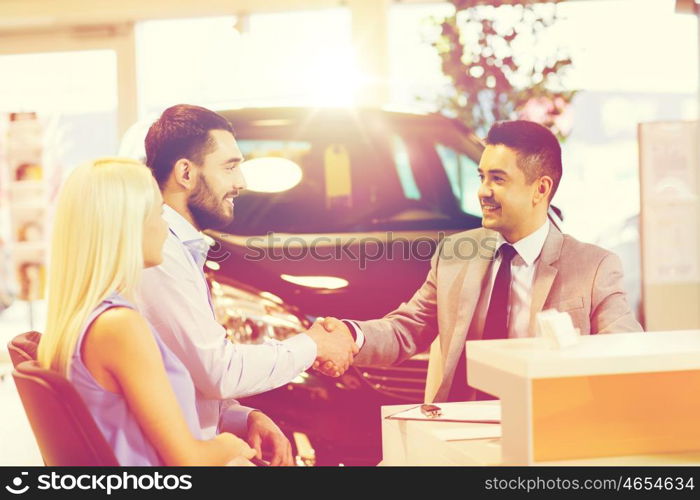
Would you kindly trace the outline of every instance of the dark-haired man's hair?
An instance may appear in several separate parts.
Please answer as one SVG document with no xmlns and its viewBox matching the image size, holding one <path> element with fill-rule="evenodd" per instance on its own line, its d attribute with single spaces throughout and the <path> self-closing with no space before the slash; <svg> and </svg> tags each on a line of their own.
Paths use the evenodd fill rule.
<svg viewBox="0 0 700 500">
<path fill-rule="evenodd" d="M 205 156 L 214 149 L 215 143 L 209 132 L 213 130 L 224 130 L 233 133 L 233 127 L 224 117 L 203 107 L 181 104 L 166 109 L 159 118 L 150 127 L 145 140 L 146 158 L 146 164 L 151 170 L 160 187 L 164 186 L 176 162 L 181 159 L 186 158 L 197 164 L 201 164 Z"/>
<path fill-rule="evenodd" d="M 551 131 L 542 125 L 530 121 L 519 120 L 499 122 L 492 126 L 488 133 L 486 140 L 487 145 L 503 145 L 517 151 L 517 165 L 524 172 L 527 182 L 531 183 L 540 177 L 545 176 L 551 177 L 553 182 L 549 200 L 554 196 L 560 182 L 562 174 L 561 148 L 557 139 Z"/>
</svg>

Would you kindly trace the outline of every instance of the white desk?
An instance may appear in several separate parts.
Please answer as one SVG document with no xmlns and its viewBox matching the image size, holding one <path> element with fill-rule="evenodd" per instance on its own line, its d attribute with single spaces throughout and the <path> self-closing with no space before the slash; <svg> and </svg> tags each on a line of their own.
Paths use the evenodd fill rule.
<svg viewBox="0 0 700 500">
<path fill-rule="evenodd" d="M 518 465 L 523 464 L 502 464 L 501 451 L 500 439 L 482 439 L 447 441 L 441 439 L 436 431 L 464 426 L 486 426 L 494 424 L 461 423 L 430 421 L 413 421 L 385 419 L 385 417 L 413 407 L 416 405 L 382 406 L 382 435 L 383 459 L 380 465 L 387 466 L 399 466 L 420 465 L 461 466 L 478 465 L 485 466 Z M 647 466 L 669 465 L 676 466 L 700 466 L 700 451 L 685 453 L 650 455 L 640 455 L 559 461 L 538 463 L 537 465 L 563 465 L 620 466 L 624 465 Z M 495 404 L 492 402 L 462 403 L 468 405 Z"/>
</svg>

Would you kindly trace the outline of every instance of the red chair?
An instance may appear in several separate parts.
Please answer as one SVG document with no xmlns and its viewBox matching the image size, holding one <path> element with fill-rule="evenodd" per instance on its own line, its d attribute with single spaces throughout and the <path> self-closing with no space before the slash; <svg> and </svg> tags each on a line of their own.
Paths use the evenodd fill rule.
<svg viewBox="0 0 700 500">
<path fill-rule="evenodd" d="M 36 331 L 31 331 L 15 336 L 8 344 L 8 349 L 13 366 L 16 368 L 18 364 L 24 361 L 37 360 L 37 354 L 38 344 L 41 338 L 41 334 Z"/>
<path fill-rule="evenodd" d="M 20 397 L 46 466 L 120 466 L 111 448 L 104 438 L 80 396 L 72 385 L 65 377 L 54 371 L 41 368 L 35 360 L 18 363 L 12 373 Z"/>
</svg>

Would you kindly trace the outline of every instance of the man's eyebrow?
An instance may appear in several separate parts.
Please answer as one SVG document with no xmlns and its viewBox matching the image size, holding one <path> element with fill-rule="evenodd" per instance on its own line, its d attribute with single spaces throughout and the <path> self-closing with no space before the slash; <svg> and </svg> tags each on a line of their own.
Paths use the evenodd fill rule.
<svg viewBox="0 0 700 500">
<path fill-rule="evenodd" d="M 239 163 L 243 161 L 243 158 L 241 157 L 232 157 L 223 162 L 223 164 L 230 164 Z"/>
<path fill-rule="evenodd" d="M 490 174 L 495 175 L 499 175 L 508 176 L 507 172 L 501 169 L 491 169 L 487 171 Z M 480 174 L 484 174 L 483 169 L 479 168 L 477 169 Z"/>
</svg>

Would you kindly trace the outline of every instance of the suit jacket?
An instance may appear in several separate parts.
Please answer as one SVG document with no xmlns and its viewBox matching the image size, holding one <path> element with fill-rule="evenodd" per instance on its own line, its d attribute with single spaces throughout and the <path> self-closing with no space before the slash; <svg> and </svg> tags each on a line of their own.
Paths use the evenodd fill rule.
<svg viewBox="0 0 700 500">
<path fill-rule="evenodd" d="M 424 283 L 411 299 L 381 319 L 357 322 L 365 337 L 365 342 L 355 359 L 356 365 L 386 365 L 397 364 L 432 345 L 425 396 L 427 402 L 444 401 L 449 393 L 456 366 L 469 332 L 469 340 L 479 340 L 482 328 L 470 328 L 480 296 L 486 282 L 496 249 L 496 233 L 483 227 L 449 236 L 442 240 L 431 262 L 431 268 Z M 533 282 L 529 335 L 534 337 L 536 312 L 552 308 L 569 313 L 575 326 L 583 334 L 643 331 L 626 300 L 621 263 L 615 254 L 594 245 L 580 242 L 552 226 L 538 260 Z"/>
</svg>

